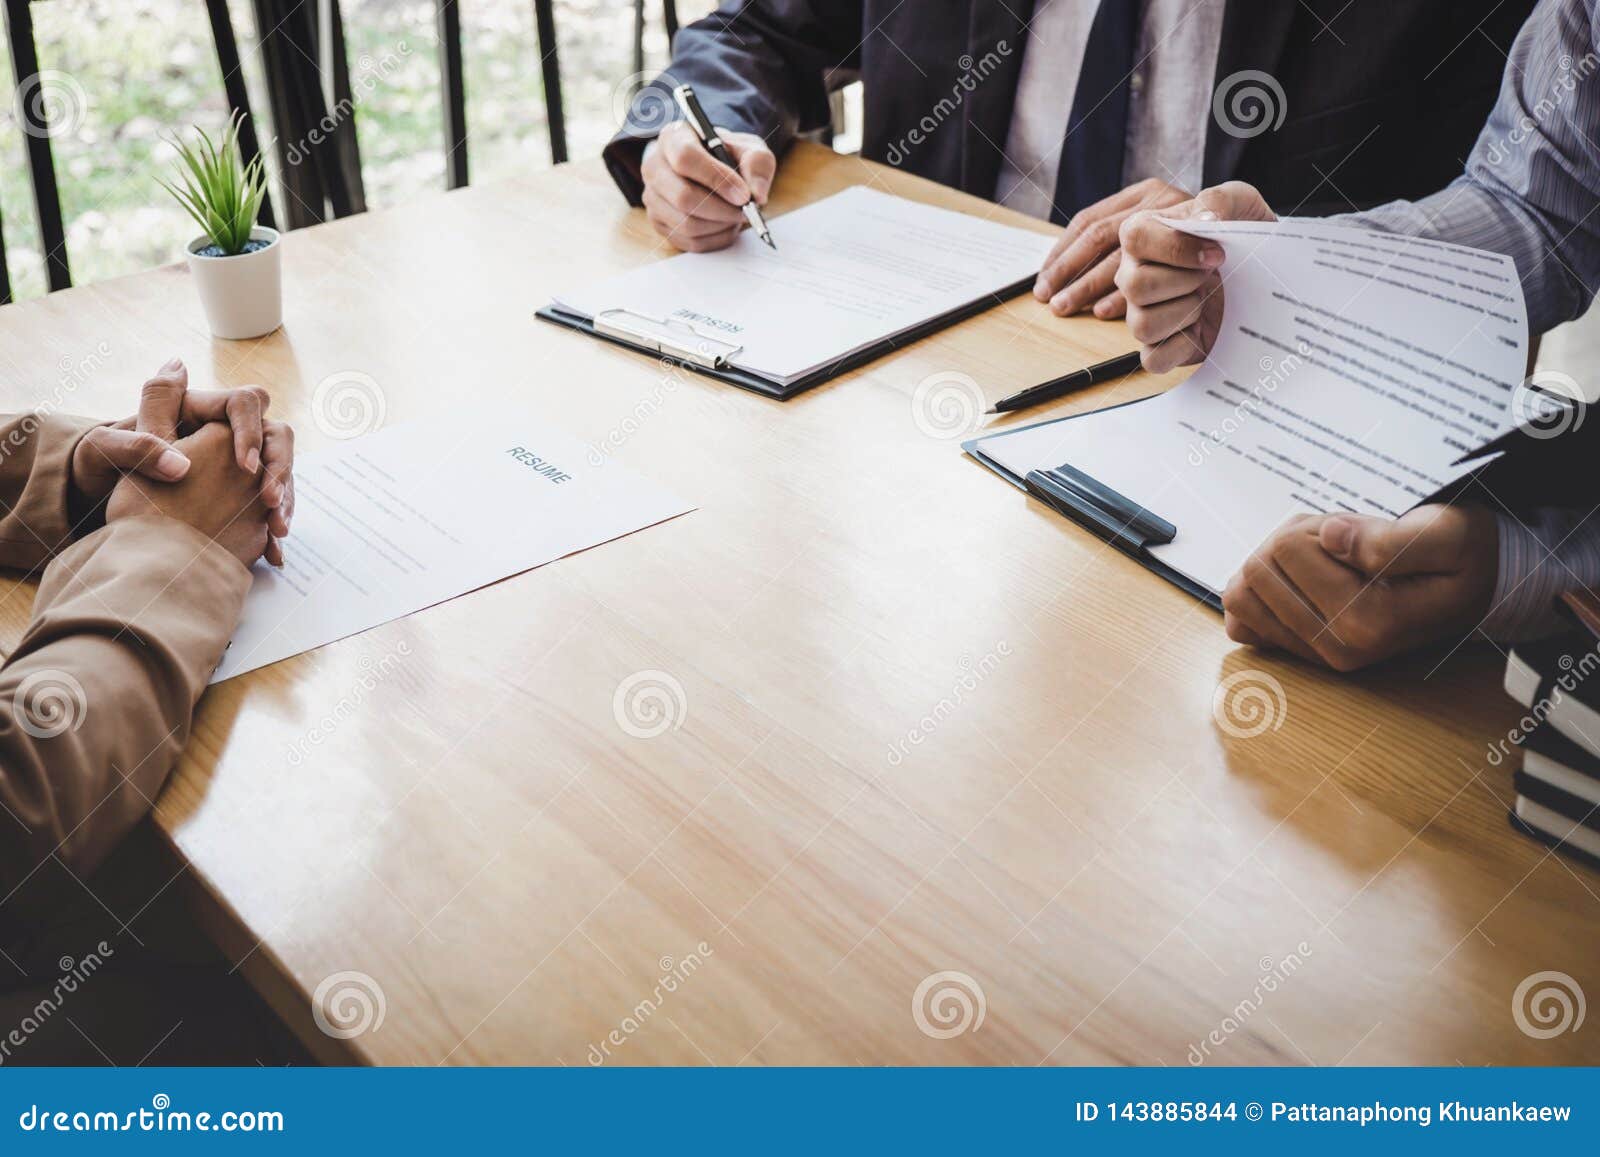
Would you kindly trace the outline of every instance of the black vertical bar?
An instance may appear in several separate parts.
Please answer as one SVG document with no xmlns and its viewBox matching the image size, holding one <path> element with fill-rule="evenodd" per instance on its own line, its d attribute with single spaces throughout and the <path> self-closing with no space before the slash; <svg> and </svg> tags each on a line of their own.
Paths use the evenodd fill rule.
<svg viewBox="0 0 1600 1157">
<path fill-rule="evenodd" d="M 339 70 L 335 48 L 342 49 L 337 0 L 288 0 L 292 17 L 279 25 L 279 29 L 297 50 L 288 60 L 302 123 L 312 129 L 303 138 L 307 143 L 329 207 L 337 219 L 347 216 L 363 207 L 356 200 L 355 186 L 361 182 L 357 172 L 353 181 L 350 143 L 354 138 L 354 127 L 348 114 L 354 108 L 336 111 L 328 106 L 322 66 L 323 52 L 320 16 L 322 3 L 332 3 L 332 34 L 335 44 L 328 49 L 336 87 Z"/>
<path fill-rule="evenodd" d="M 290 230 L 324 221 L 326 195 L 313 157 L 303 142 L 314 122 L 307 119 L 298 96 L 295 64 L 301 53 L 291 43 L 286 27 L 290 24 L 300 0 L 252 0 L 268 93 L 277 151 L 284 218 Z"/>
<path fill-rule="evenodd" d="M 336 133 L 339 143 L 338 162 L 346 178 L 351 212 L 366 212 L 364 184 L 355 119 L 355 106 L 351 85 L 340 0 L 327 0 L 332 5 L 331 12 L 334 111 L 338 123 Z"/>
<path fill-rule="evenodd" d="M 334 215 L 340 218 L 358 210 L 364 203 L 354 142 L 353 103 L 332 116 L 325 100 L 320 67 L 315 0 L 254 0 L 258 27 L 263 30 L 260 44 L 272 102 L 285 210 L 290 229 L 323 221 L 330 206 Z"/>
<path fill-rule="evenodd" d="M 0 222 L 0 305 L 11 304 L 12 296 L 4 241 L 3 222 Z"/>
<path fill-rule="evenodd" d="M 37 217 L 46 261 L 49 287 L 53 291 L 69 287 L 71 283 L 59 197 L 54 171 L 44 97 L 40 89 L 38 61 L 28 0 L 6 0 L 5 11 L 12 64 L 27 152 Z"/>
<path fill-rule="evenodd" d="M 634 0 L 633 72 L 636 78 L 636 85 L 642 85 L 642 74 L 644 70 L 644 41 L 646 26 L 645 0 Z"/>
<path fill-rule="evenodd" d="M 241 116 L 239 140 L 244 162 L 248 165 L 260 154 L 259 143 L 251 111 L 234 28 L 226 0 L 206 0 L 218 62 L 231 112 Z M 259 223 L 269 228 L 276 228 L 269 194 L 263 197 L 259 213 Z"/>
<path fill-rule="evenodd" d="M 440 55 L 447 176 L 447 186 L 452 189 L 468 185 L 467 132 L 465 114 L 465 100 L 460 13 L 455 0 L 437 0 L 437 27 Z"/>
<path fill-rule="evenodd" d="M 552 159 L 557 164 L 565 162 L 568 156 L 553 0 L 534 0 L 538 41 L 541 63 Z"/>
<path fill-rule="evenodd" d="M 675 0 L 662 0 L 663 6 L 663 18 L 667 36 L 669 51 L 679 28 L 679 20 Z"/>
</svg>

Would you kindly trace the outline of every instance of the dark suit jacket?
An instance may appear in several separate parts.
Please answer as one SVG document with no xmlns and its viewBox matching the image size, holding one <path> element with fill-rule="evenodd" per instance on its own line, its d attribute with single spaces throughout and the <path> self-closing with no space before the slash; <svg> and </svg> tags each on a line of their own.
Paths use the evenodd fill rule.
<svg viewBox="0 0 1600 1157">
<path fill-rule="evenodd" d="M 1273 76 L 1285 95 L 1281 125 L 1250 137 L 1229 134 L 1211 117 L 1203 153 L 1206 185 L 1237 178 L 1256 184 L 1280 213 L 1326 214 L 1432 192 L 1458 175 L 1495 99 L 1511 43 L 1534 0 L 1227 0 L 1214 87 L 1245 69 Z M 669 105 L 673 83 L 691 83 L 713 121 L 726 128 L 762 134 L 779 154 L 797 135 L 829 124 L 828 92 L 858 77 L 865 81 L 863 154 L 986 198 L 992 197 L 1002 160 L 1034 0 L 727 0 L 717 12 L 679 31 L 670 68 L 634 104 L 647 115 Z M 629 202 L 637 204 L 642 190 L 638 164 L 654 122 L 625 129 L 605 150 L 605 160 Z"/>
</svg>

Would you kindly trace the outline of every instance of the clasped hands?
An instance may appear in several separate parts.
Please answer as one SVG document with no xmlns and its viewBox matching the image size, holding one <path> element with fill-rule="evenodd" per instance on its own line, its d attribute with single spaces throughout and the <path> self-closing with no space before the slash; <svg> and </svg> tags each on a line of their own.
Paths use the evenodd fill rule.
<svg viewBox="0 0 1600 1157">
<path fill-rule="evenodd" d="M 106 522 L 157 513 L 187 524 L 225 548 L 246 567 L 263 557 L 275 567 L 284 564 L 280 539 L 288 535 L 294 511 L 293 430 L 285 423 L 265 418 L 270 398 L 260 387 L 190 391 L 186 367 L 175 357 L 143 385 L 137 415 L 89 430 L 74 447 L 70 467 L 70 507 L 77 522 L 103 507 Z"/>
</svg>

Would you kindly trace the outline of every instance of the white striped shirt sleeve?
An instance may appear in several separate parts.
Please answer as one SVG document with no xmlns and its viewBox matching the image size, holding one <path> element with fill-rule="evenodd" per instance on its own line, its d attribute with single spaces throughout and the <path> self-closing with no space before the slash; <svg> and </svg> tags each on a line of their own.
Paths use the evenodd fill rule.
<svg viewBox="0 0 1600 1157">
<path fill-rule="evenodd" d="M 1592 511 L 1549 508 L 1539 510 L 1526 522 L 1497 511 L 1499 530 L 1499 568 L 1490 610 L 1479 630 L 1496 641 L 1508 642 L 1537 637 L 1570 628 L 1571 622 L 1557 611 L 1557 598 L 1562 592 L 1582 587 L 1600 591 L 1600 515 L 1591 516 Z"/>
<path fill-rule="evenodd" d="M 1600 92 L 1600 0 L 1543 0 L 1526 22 L 1509 55 L 1500 95 L 1460 178 L 1437 193 L 1414 202 L 1399 201 L 1338 219 L 1346 223 L 1441 240 L 1507 254 L 1516 262 L 1534 334 L 1582 315 L 1600 285 Z M 1509 641 L 1550 633 L 1566 625 L 1555 609 L 1561 591 L 1600 586 L 1600 516 L 1584 509 L 1542 509 L 1526 522 L 1499 512 L 1499 571 L 1492 607 L 1480 630 L 1494 639 Z M 1584 495 L 1560 495 L 1560 500 L 1581 500 Z"/>
</svg>

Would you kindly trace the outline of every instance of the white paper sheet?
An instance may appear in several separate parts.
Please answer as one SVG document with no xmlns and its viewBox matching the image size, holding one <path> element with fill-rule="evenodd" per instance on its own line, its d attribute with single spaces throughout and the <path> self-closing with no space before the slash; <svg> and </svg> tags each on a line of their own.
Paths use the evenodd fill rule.
<svg viewBox="0 0 1600 1157">
<path fill-rule="evenodd" d="M 1185 382 L 1155 400 L 984 440 L 983 452 L 1016 474 L 1069 463 L 1175 524 L 1177 537 L 1151 553 L 1218 593 L 1250 552 L 1292 513 L 1345 511 L 1394 517 L 1471 469 L 1453 461 L 1516 425 L 1512 394 L 1522 379 L 1527 351 L 1525 308 L 1513 261 L 1506 257 L 1445 244 L 1304 220 L 1275 223 L 1173 222 L 1188 232 L 1216 239 L 1225 247 L 1223 325 L 1210 356 Z"/>
<path fill-rule="evenodd" d="M 858 186 L 771 220 L 776 252 L 746 230 L 730 248 L 709 254 L 684 254 L 655 262 L 558 297 L 557 304 L 590 320 L 606 310 L 621 310 L 657 321 L 676 320 L 712 339 L 743 346 L 730 360 L 735 366 L 785 384 L 818 367 L 963 306 L 994 295 L 1038 271 L 1054 237 L 927 205 Z"/>
<path fill-rule="evenodd" d="M 610 460 L 595 465 L 581 441 L 543 421 L 501 414 L 490 420 L 439 421 L 392 427 L 303 458 L 296 465 L 296 510 L 282 571 L 258 562 L 239 626 L 211 681 L 217 682 L 404 616 L 512 575 L 685 513 L 693 507 Z"/>
</svg>

